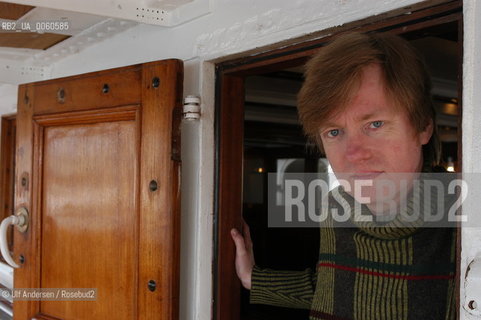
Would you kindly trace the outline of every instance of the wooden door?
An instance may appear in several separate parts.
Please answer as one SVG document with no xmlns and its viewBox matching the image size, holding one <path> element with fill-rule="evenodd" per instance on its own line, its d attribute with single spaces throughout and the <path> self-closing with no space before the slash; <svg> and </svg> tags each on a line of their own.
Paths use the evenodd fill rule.
<svg viewBox="0 0 481 320">
<path fill-rule="evenodd" d="M 166 60 L 54 80 L 21 85 L 19 89 L 17 123 L 15 208 L 25 207 L 30 214 L 29 228 L 26 233 L 14 232 L 14 258 L 22 267 L 15 270 L 14 288 L 97 288 L 96 301 L 14 301 L 14 319 L 178 319 L 179 291 L 179 199 L 179 156 L 180 150 L 179 131 L 182 90 L 183 64 L 177 60 Z"/>
</svg>

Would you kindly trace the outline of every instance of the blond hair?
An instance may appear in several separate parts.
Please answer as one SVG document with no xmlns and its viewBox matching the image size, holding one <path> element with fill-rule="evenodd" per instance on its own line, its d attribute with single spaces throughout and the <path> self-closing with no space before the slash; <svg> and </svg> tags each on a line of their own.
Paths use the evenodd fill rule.
<svg viewBox="0 0 481 320">
<path fill-rule="evenodd" d="M 409 42 L 397 36 L 387 33 L 350 33 L 339 36 L 335 40 L 319 50 L 306 65 L 305 80 L 298 96 L 298 113 L 306 135 L 322 149 L 322 143 L 320 138 L 319 129 L 327 119 L 341 112 L 359 86 L 363 69 L 370 64 L 377 63 L 381 66 L 386 93 L 394 102 L 397 107 L 406 113 L 411 123 L 418 132 L 423 132 L 432 121 L 434 129 L 431 139 L 423 148 L 425 159 L 437 165 L 439 159 L 440 147 L 435 122 L 435 113 L 431 95 L 431 80 L 422 57 L 412 46 Z"/>
</svg>

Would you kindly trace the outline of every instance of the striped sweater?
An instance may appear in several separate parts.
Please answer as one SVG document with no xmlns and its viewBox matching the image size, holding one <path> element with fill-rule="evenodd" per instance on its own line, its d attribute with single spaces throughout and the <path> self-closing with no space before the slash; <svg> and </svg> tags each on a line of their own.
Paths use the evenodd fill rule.
<svg viewBox="0 0 481 320">
<path fill-rule="evenodd" d="M 316 268 L 302 271 L 281 271 L 261 268 L 255 266 L 252 274 L 251 303 L 297 308 L 310 309 L 310 319 L 352 319 L 363 320 L 386 319 L 456 319 L 454 286 L 455 264 L 455 230 L 451 228 L 424 228 L 414 224 L 408 227 L 396 228 L 391 224 L 374 227 L 367 223 L 352 222 L 351 227 L 335 228 L 334 222 L 330 221 L 320 229 L 320 247 L 319 260 Z M 352 204 L 353 198 L 344 193 L 344 200 Z M 363 206 L 363 211 L 370 210 Z"/>
</svg>

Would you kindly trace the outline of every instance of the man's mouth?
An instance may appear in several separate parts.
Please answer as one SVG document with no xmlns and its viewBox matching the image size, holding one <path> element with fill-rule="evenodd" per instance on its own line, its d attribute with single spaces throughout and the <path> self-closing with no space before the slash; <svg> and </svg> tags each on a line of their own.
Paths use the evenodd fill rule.
<svg viewBox="0 0 481 320">
<path fill-rule="evenodd" d="M 371 180 L 376 178 L 384 172 L 382 171 L 367 171 L 365 172 L 358 172 L 351 175 L 350 178 L 356 180 Z"/>
</svg>

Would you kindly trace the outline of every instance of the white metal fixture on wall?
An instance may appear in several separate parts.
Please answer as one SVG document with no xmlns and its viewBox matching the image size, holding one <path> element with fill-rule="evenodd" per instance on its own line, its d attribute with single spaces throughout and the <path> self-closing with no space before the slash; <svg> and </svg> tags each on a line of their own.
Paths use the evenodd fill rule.
<svg viewBox="0 0 481 320">
<path fill-rule="evenodd" d="M 183 116 L 185 120 L 198 120 L 200 117 L 200 98 L 196 96 L 192 95 L 188 95 L 184 100 L 183 112 Z"/>
<path fill-rule="evenodd" d="M 463 308 L 470 314 L 481 318 L 481 256 L 477 256 L 469 265 L 466 272 L 465 283 L 465 296 Z"/>
</svg>

